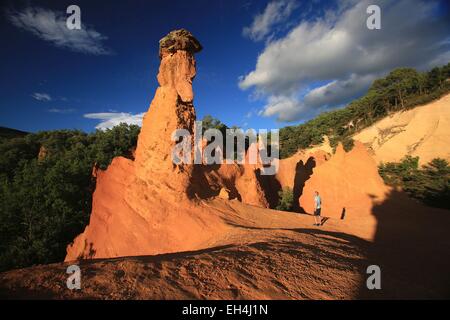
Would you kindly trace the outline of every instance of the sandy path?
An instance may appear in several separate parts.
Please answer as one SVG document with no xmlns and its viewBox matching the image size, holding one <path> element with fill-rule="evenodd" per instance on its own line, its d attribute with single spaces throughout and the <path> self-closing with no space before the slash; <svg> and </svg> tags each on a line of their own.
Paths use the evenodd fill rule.
<svg viewBox="0 0 450 320">
<path fill-rule="evenodd" d="M 221 212 L 228 223 L 235 227 L 226 237 L 212 240 L 205 249 L 152 256 L 127 257 L 114 259 L 84 261 L 80 265 L 82 272 L 82 291 L 71 291 L 66 288 L 66 264 L 61 263 L 12 271 L 0 274 L 0 295 L 4 298 L 59 298 L 126 299 L 348 299 L 371 298 L 450 298 L 450 281 L 445 275 L 450 266 L 450 243 L 445 236 L 450 222 L 448 212 L 428 208 L 420 214 L 409 212 L 401 200 L 402 195 L 395 195 L 391 202 L 386 202 L 373 209 L 378 221 L 377 226 L 361 225 L 329 218 L 321 228 L 312 226 L 312 216 L 275 211 L 244 205 L 236 201 L 227 202 L 219 199 L 202 204 L 211 207 L 211 212 Z M 366 267 L 371 264 L 379 264 L 382 270 L 382 290 L 377 292 L 366 290 Z M 375 237 L 369 239 L 369 229 L 376 227 Z M 398 212 L 389 216 L 388 223 L 384 221 L 383 214 Z M 436 225 L 430 217 L 440 217 L 440 224 Z M 354 228 L 359 235 L 352 234 Z"/>
</svg>

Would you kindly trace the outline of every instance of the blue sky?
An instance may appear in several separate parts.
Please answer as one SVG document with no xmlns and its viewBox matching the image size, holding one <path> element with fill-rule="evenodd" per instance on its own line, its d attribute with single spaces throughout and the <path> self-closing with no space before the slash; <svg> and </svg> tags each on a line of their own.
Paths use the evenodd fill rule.
<svg viewBox="0 0 450 320">
<path fill-rule="evenodd" d="M 60 1 L 2 1 L 0 31 L 3 44 L 0 53 L 0 125 L 30 131 L 73 128 L 91 131 L 97 126 L 105 126 L 121 119 L 134 122 L 147 110 L 157 86 L 156 76 L 159 64 L 158 41 L 172 29 L 185 28 L 192 32 L 205 48 L 197 56 L 197 76 L 194 81 L 195 103 L 198 119 L 210 113 L 226 124 L 252 128 L 276 128 L 301 122 L 325 110 L 341 106 L 364 93 L 374 79 L 399 66 L 409 66 L 425 69 L 450 61 L 449 37 L 450 23 L 448 6 L 445 1 L 370 1 L 379 4 L 382 10 L 382 30 L 369 31 L 365 26 L 367 1 L 297 1 L 289 0 L 267 1 Z M 59 27 L 67 15 L 66 8 L 73 3 L 80 7 L 83 32 L 75 36 Z"/>
</svg>

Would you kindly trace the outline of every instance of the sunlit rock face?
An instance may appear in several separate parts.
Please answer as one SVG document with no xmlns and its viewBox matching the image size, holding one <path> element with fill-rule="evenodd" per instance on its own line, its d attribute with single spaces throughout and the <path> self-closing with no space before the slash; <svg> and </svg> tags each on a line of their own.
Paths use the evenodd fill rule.
<svg viewBox="0 0 450 320">
<path fill-rule="evenodd" d="M 144 181 L 150 180 L 162 189 L 178 191 L 184 196 L 187 191 L 193 168 L 191 165 L 174 165 L 171 156 L 175 142 L 171 138 L 172 133 L 177 129 L 185 129 L 192 133 L 196 117 L 193 102 L 194 95 L 192 88 L 192 82 L 196 73 L 194 54 L 201 50 L 201 45 L 189 31 L 182 29 L 171 32 L 160 41 L 159 55 L 161 60 L 157 78 L 159 83 L 154 98 L 144 119 L 142 128 L 138 141 L 135 160 L 136 176 Z"/>
<path fill-rule="evenodd" d="M 158 76 L 159 86 L 143 122 L 135 154 L 135 162 L 118 156 L 105 171 L 96 170 L 97 182 L 93 196 L 93 205 L 89 224 L 67 249 L 66 261 L 84 258 L 106 258 L 122 256 L 144 255 L 189 250 L 204 247 L 207 239 L 224 233 L 227 227 L 217 215 L 211 215 L 188 195 L 192 181 L 193 165 L 174 165 L 171 152 L 175 143 L 170 137 L 175 129 L 185 129 L 192 133 L 195 120 L 195 112 L 193 101 L 192 81 L 196 73 L 194 54 L 202 49 L 199 43 L 187 30 L 177 30 L 170 33 L 160 41 L 159 55 L 161 60 Z"/>
<path fill-rule="evenodd" d="M 339 219 L 342 217 L 348 220 L 355 220 L 367 219 L 372 216 L 372 208 L 375 201 L 382 201 L 390 190 L 384 183 L 378 172 L 378 168 L 376 162 L 369 154 L 365 146 L 361 143 L 357 141 L 351 151 L 346 152 L 340 143 L 334 153 L 329 160 L 315 166 L 312 170 L 311 177 L 306 181 L 298 204 L 307 212 L 311 214 L 314 210 L 314 199 L 315 191 L 318 191 L 322 199 L 322 215 Z"/>
</svg>

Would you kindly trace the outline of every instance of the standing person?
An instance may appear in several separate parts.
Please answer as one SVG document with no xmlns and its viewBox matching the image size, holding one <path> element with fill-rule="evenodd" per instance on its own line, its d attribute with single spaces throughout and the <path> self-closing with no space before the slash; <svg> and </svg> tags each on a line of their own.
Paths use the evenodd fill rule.
<svg viewBox="0 0 450 320">
<path fill-rule="evenodd" d="M 321 224 L 321 216 L 320 218 L 321 210 L 321 198 L 318 192 L 319 191 L 315 191 L 314 202 L 314 212 L 315 226 L 320 226 Z"/>
</svg>

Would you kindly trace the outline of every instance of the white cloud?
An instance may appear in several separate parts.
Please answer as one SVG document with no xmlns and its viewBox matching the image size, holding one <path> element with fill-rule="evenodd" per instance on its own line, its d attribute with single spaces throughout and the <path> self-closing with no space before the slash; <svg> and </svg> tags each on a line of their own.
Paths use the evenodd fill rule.
<svg viewBox="0 0 450 320">
<path fill-rule="evenodd" d="M 31 95 L 34 99 L 35 99 L 39 101 L 51 101 L 52 99 L 50 95 L 46 93 L 38 93 L 36 92 Z"/>
<path fill-rule="evenodd" d="M 243 28 L 243 35 L 255 41 L 263 40 L 266 36 L 270 34 L 274 26 L 282 22 L 288 18 L 296 7 L 297 6 L 295 2 L 291 0 L 278 0 L 268 3 L 264 11 L 264 12 L 255 16 L 251 26 Z"/>
<path fill-rule="evenodd" d="M 437 2 L 420 0 L 377 1 L 367 0 L 361 1 L 351 0 L 337 3 L 341 6 L 334 12 L 326 12 L 323 16 L 313 20 L 303 20 L 284 37 L 270 42 L 258 57 L 255 69 L 239 79 L 239 86 L 243 89 L 253 88 L 257 95 L 267 97 L 267 104 L 261 114 L 267 116 L 277 116 L 280 121 L 288 121 L 299 120 L 313 108 L 332 107 L 345 103 L 350 99 L 363 93 L 370 85 L 371 81 L 397 67 L 409 66 L 424 69 L 448 57 L 450 52 L 449 37 L 450 21 L 443 15 L 436 14 Z M 377 4 L 381 7 L 382 19 L 382 30 L 369 30 L 366 26 L 366 9 L 369 4 Z M 315 89 L 312 83 L 326 83 L 321 87 Z"/>
<path fill-rule="evenodd" d="M 73 108 L 50 108 L 49 110 L 48 108 L 48 112 L 53 113 L 66 114 L 73 113 L 77 110 Z"/>
<path fill-rule="evenodd" d="M 253 108 L 245 114 L 245 118 L 248 119 L 249 119 L 254 116 L 254 115 L 258 113 L 258 109 L 257 108 Z"/>
<path fill-rule="evenodd" d="M 143 117 L 145 113 L 134 114 L 128 113 L 108 112 L 103 113 L 92 113 L 84 114 L 84 118 L 100 120 L 100 123 L 96 127 L 96 129 L 104 130 L 115 126 L 121 123 L 125 123 L 130 124 L 141 126 L 142 124 Z"/>
<path fill-rule="evenodd" d="M 71 30 L 67 28 L 66 23 L 67 16 L 61 12 L 45 9 L 38 7 L 28 7 L 21 11 L 7 11 L 7 18 L 17 27 L 30 32 L 42 39 L 51 42 L 57 47 L 66 48 L 78 52 L 96 55 L 104 55 L 111 54 L 110 50 L 103 46 L 102 42 L 108 38 L 93 29 L 83 25 L 80 30 L 75 29 Z"/>
<path fill-rule="evenodd" d="M 291 119 L 295 119 L 305 110 L 305 106 L 294 97 L 280 96 L 269 96 L 267 105 L 261 111 L 260 109 L 259 115 L 266 116 L 266 117 L 277 116 L 276 120 L 280 122 L 288 122 L 293 120 Z"/>
<path fill-rule="evenodd" d="M 334 107 L 346 103 L 351 99 L 362 95 L 376 78 L 376 76 L 371 74 L 363 76 L 353 74 L 347 79 L 339 80 L 335 80 L 317 88 L 311 90 L 304 96 L 304 102 L 307 107 Z"/>
</svg>

